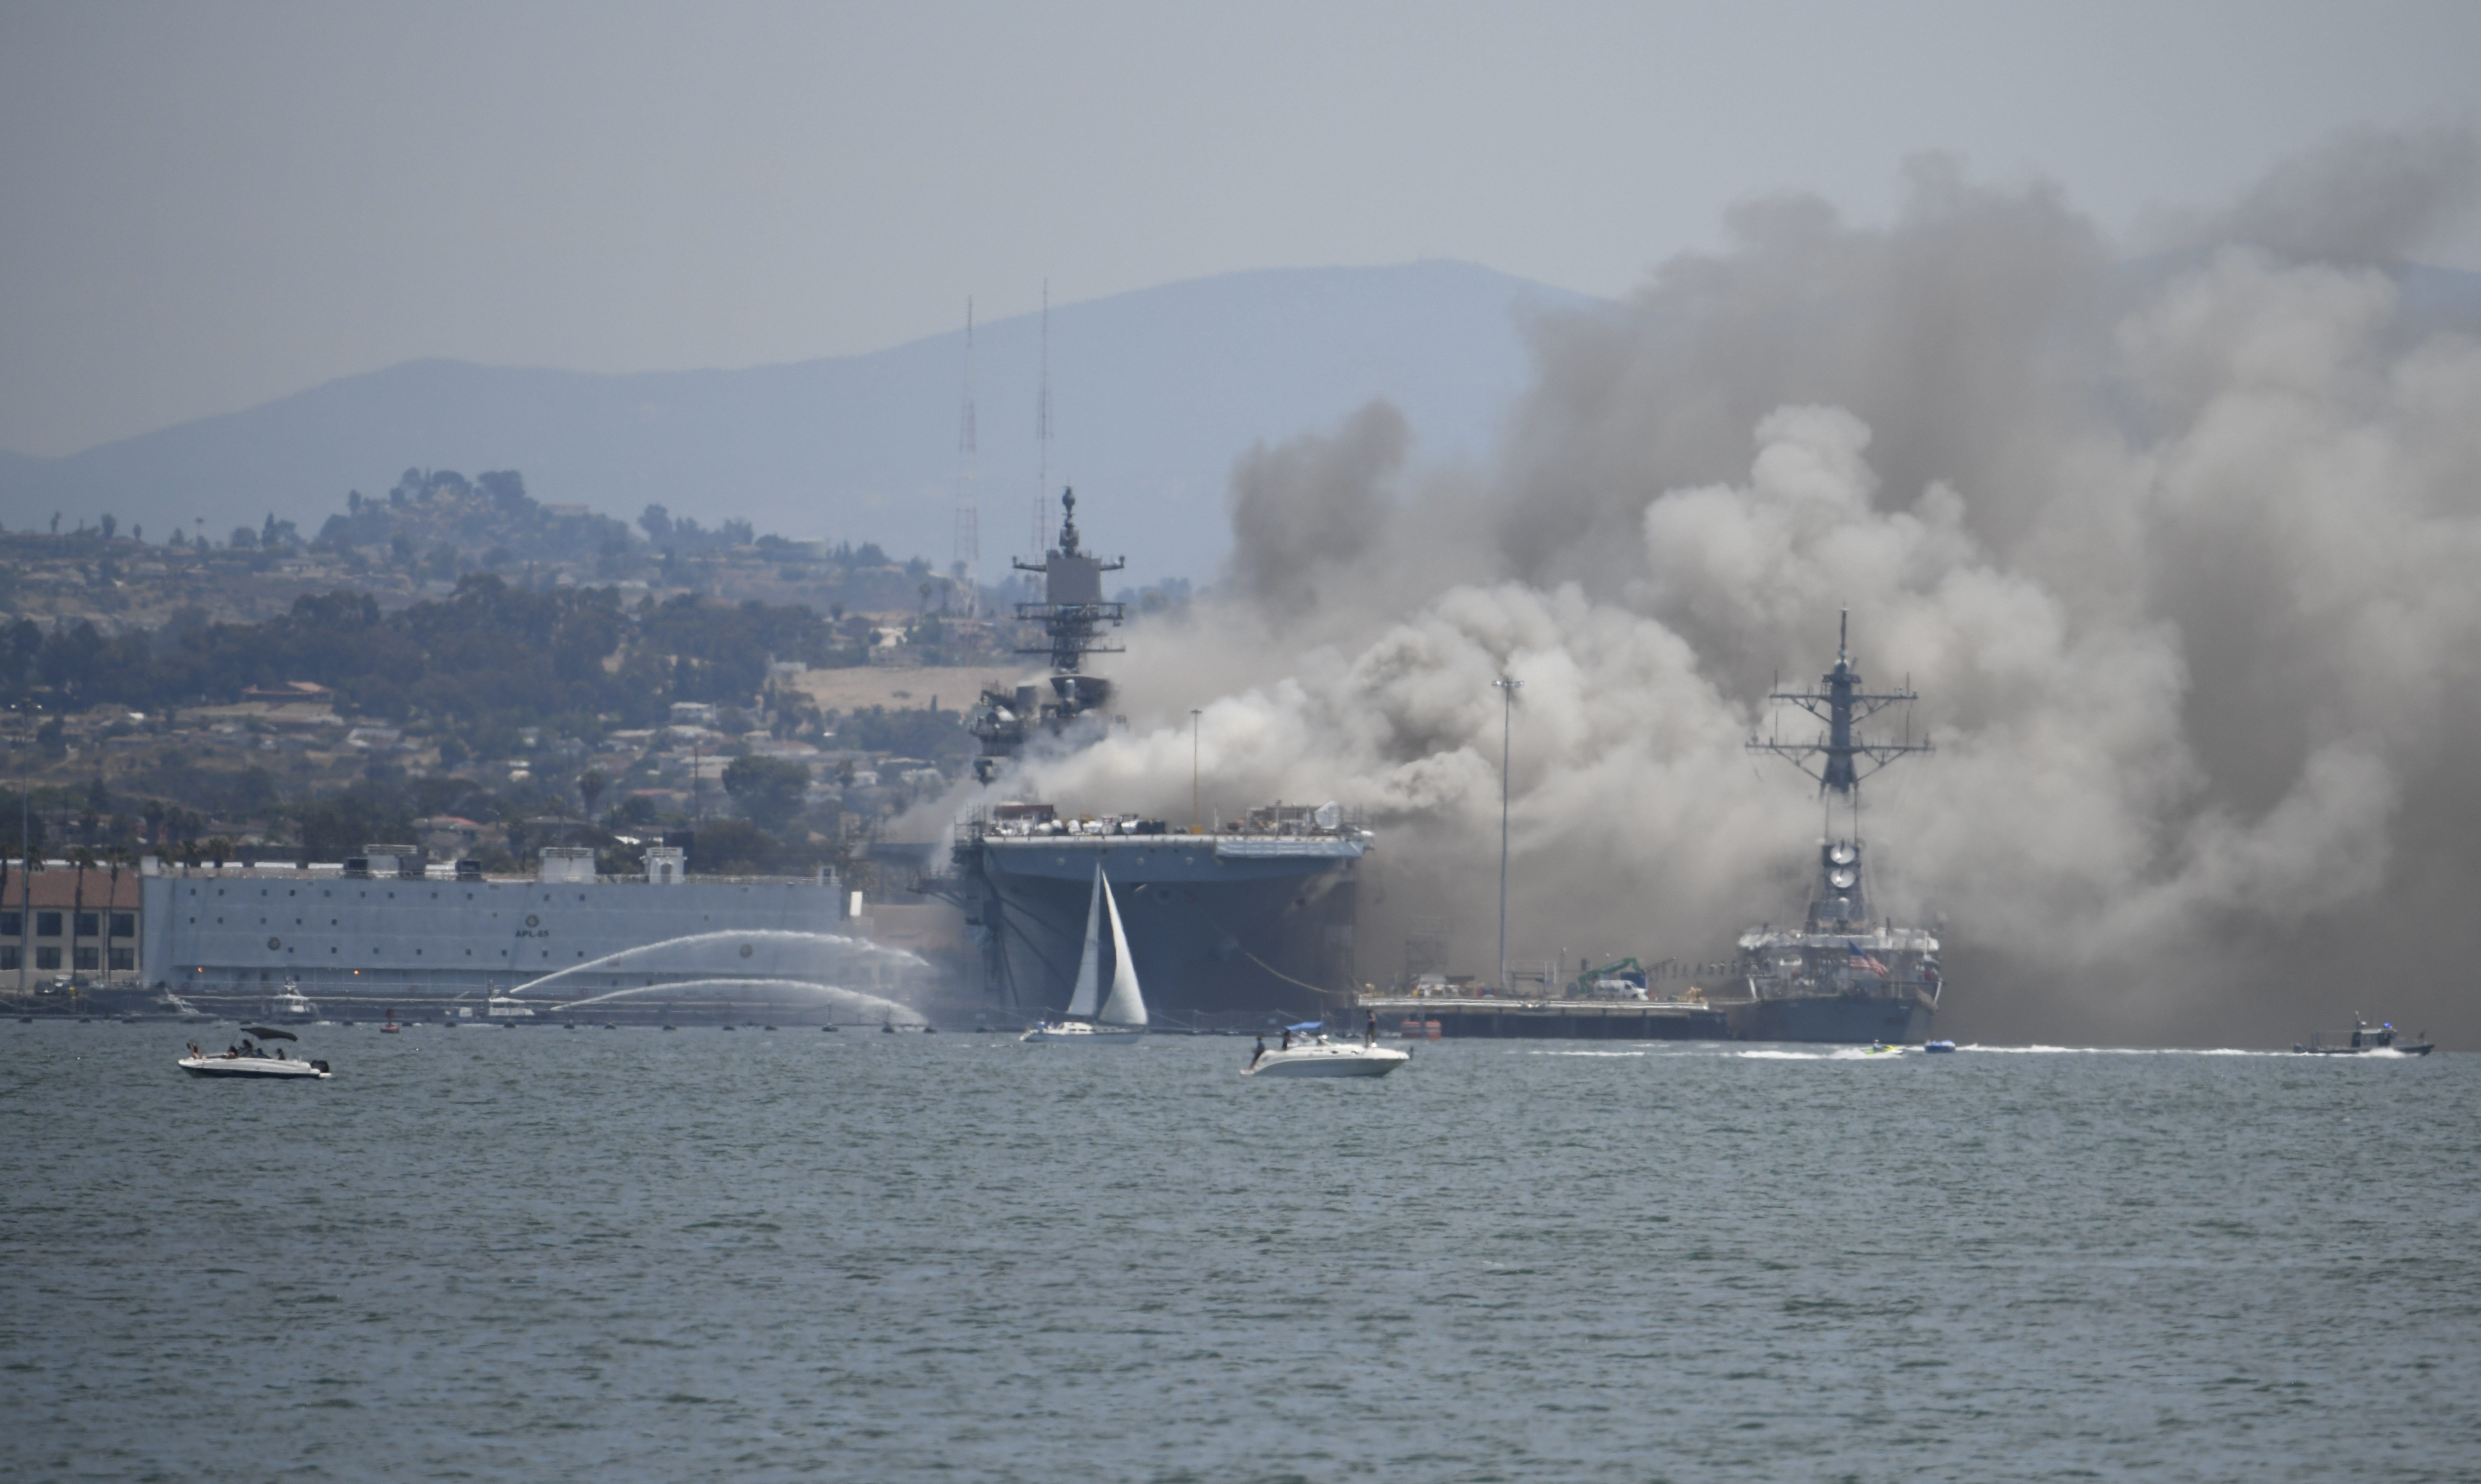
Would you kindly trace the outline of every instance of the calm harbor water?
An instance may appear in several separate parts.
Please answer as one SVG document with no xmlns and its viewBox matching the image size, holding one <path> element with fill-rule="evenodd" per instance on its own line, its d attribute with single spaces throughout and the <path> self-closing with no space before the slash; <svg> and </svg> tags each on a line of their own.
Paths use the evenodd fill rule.
<svg viewBox="0 0 2481 1484">
<path fill-rule="evenodd" d="M 20 1478 L 1663 1479 L 2472 1479 L 2481 1472 L 2481 1061 L 2027 1051 L 1875 1059 L 1819 1050 L 1470 1042 L 1422 1045 L 1411 1069 L 1379 1082 L 1262 1083 L 1237 1077 L 1248 1041 L 1163 1039 L 1134 1049 L 1029 1048 L 996 1036 L 797 1031 L 306 1028 L 303 1049 L 339 1072 L 318 1086 L 194 1082 L 170 1066 L 183 1039 L 229 1041 L 232 1028 L 6 1023 L 0 1039 L 0 1472 Z"/>
</svg>

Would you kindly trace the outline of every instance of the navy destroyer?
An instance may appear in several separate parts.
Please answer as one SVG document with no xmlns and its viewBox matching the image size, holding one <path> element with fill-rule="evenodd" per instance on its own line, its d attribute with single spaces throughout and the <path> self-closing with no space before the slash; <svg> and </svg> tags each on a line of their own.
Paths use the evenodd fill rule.
<svg viewBox="0 0 2481 1484">
<path fill-rule="evenodd" d="M 1918 696 L 1909 689 L 1868 692 L 1848 653 L 1848 612 L 1840 628 L 1838 660 L 1816 690 L 1771 692 L 1769 702 L 1791 704 L 1827 724 L 1825 733 L 1810 742 L 1750 739 L 1748 750 L 1788 759 L 1817 780 L 1826 823 L 1805 917 L 1797 925 L 1763 925 L 1740 935 L 1735 974 L 1746 998 L 1724 1006 L 1732 1033 L 1743 1039 L 1827 1043 L 1920 1043 L 1927 1038 L 1942 988 L 1938 940 L 1931 932 L 1873 917 L 1865 878 L 1865 844 L 1860 827 L 1862 780 L 1903 755 L 1931 751 L 1929 744 L 1909 740 L 1869 742 L 1861 724 L 1891 706 L 1908 707 Z M 1849 818 L 1849 833 L 1838 837 L 1834 827 L 1839 804 Z"/>
<path fill-rule="evenodd" d="M 1348 1002 L 1351 994 L 1358 868 L 1374 842 L 1358 815 L 1336 804 L 1267 804 L 1234 820 L 1178 825 L 1138 814 L 1072 813 L 1047 801 L 1023 800 L 975 806 L 955 828 L 948 872 L 918 884 L 959 904 L 982 957 L 985 994 L 995 1009 L 1032 1019 L 1056 1017 L 1069 1005 L 1099 865 L 1123 911 L 1130 957 L 1144 977 L 1146 1002 L 1157 1027 L 1233 1028 L 1265 1024 L 1268 1015 L 1309 1019 Z M 1069 491 L 1058 542 L 1039 563 L 1013 563 L 1042 580 L 1041 600 L 1016 605 L 1019 619 L 1041 626 L 1046 642 L 1019 652 L 1046 658 L 1046 682 L 986 688 L 968 725 L 980 742 L 979 775 L 1002 786 L 1025 749 L 1088 745 L 1110 724 L 1111 683 L 1086 669 L 1088 656 L 1118 651 L 1105 632 L 1125 620 L 1123 605 L 1103 598 L 1101 576 L 1123 566 L 1082 548 Z"/>
</svg>

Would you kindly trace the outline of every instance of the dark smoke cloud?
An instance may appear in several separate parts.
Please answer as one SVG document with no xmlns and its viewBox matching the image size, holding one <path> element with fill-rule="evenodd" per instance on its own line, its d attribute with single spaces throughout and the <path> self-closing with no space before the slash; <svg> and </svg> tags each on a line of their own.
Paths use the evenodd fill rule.
<svg viewBox="0 0 2481 1484">
<path fill-rule="evenodd" d="M 2470 210 L 2481 183 L 2481 145 L 2468 125 L 2405 132 L 2364 127 L 2347 131 L 2320 147 L 2281 163 L 2225 211 L 2207 218 L 2185 234 L 2205 243 L 2234 243 L 2259 247 L 2287 260 L 2382 264 L 2411 255 Z"/>
<path fill-rule="evenodd" d="M 2365 134 L 2274 170 L 2181 258 L 2134 272 L 2052 187 L 1977 185 L 1951 160 L 1915 161 L 1894 221 L 1855 224 L 1815 199 L 1770 198 L 1734 213 L 1728 249 L 1669 263 L 1629 306 L 1534 324 L 1539 378 L 1489 475 L 1406 475 L 1401 422 L 1385 409 L 1243 459 L 1235 474 L 1232 580 L 1186 628 L 1147 631 L 1119 670 L 1140 724 L 1084 753 L 1039 765 L 1029 786 L 1072 806 L 1186 810 L 1189 707 L 1198 705 L 1210 800 L 1340 799 L 1369 805 L 1385 837 L 1364 914 L 1363 976 L 1385 978 L 1409 918 L 1452 913 L 1465 968 L 1492 953 L 1502 672 L 1524 679 L 1512 763 L 1517 956 L 1590 950 L 1713 959 L 1747 922 L 1794 912 L 1818 804 L 1795 774 L 1744 756 L 1771 681 L 1823 669 L 1845 606 L 1865 673 L 1918 684 L 1938 755 L 1890 771 L 1868 795 L 1882 904 L 1948 922 L 1954 1030 L 1992 1037 L 2282 1043 L 2362 1009 L 2481 1042 L 2455 928 L 2481 893 L 2481 795 L 2465 756 L 2481 714 L 2481 345 L 2405 324 L 2396 282 L 2369 262 L 2470 200 L 2468 136 Z"/>
<path fill-rule="evenodd" d="M 1255 604 L 1279 609 L 1314 599 L 1319 583 L 1330 572 L 1362 564 L 1393 509 L 1385 485 L 1400 470 L 1410 444 L 1410 430 L 1402 415 L 1385 403 L 1374 403 L 1350 417 L 1333 436 L 1295 441 L 1272 450 L 1259 445 L 1236 462 L 1228 496 L 1233 545 L 1228 579 L 1239 595 Z"/>
</svg>

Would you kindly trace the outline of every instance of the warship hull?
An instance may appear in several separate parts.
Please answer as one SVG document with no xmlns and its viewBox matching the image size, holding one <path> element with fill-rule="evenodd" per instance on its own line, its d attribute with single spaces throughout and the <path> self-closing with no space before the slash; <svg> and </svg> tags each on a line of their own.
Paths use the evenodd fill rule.
<svg viewBox="0 0 2481 1484">
<path fill-rule="evenodd" d="M 1929 1038 L 1935 1007 L 1925 995 L 1832 994 L 1812 996 L 1794 995 L 1757 1000 L 1724 1006 L 1732 1036 L 1740 1040 L 1832 1044 L 1920 1044 Z"/>
<path fill-rule="evenodd" d="M 1033 1018 L 1064 1012 L 1073 990 L 1096 867 L 1107 873 L 1122 908 L 1132 959 L 1144 983 L 1148 1008 L 1162 1021 L 1204 1028 L 1263 1026 L 1268 1016 L 1314 1018 L 1350 998 L 1358 867 L 1367 845 L 1361 838 L 1247 838 L 1169 835 L 1014 839 L 971 835 L 957 846 L 953 879 L 970 929 L 983 947 L 989 995 L 997 1006 Z"/>
</svg>

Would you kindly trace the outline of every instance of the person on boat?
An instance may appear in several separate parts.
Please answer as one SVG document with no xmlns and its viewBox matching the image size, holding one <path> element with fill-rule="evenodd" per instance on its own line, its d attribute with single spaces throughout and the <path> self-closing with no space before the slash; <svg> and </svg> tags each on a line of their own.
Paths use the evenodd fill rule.
<svg viewBox="0 0 2481 1484">
<path fill-rule="evenodd" d="M 1287 1027 L 1282 1033 L 1281 1049 L 1287 1051 L 1291 1050 L 1292 1040 L 1292 1030 Z"/>
<path fill-rule="evenodd" d="M 1249 1065 L 1254 1068 L 1263 1057 L 1267 1049 L 1264 1041 L 1263 1032 L 1257 1037 L 1256 1048 Z"/>
<path fill-rule="evenodd" d="M 1376 1028 L 1374 1009 L 1367 1011 L 1367 1019 L 1365 1034 L 1365 1045 L 1374 1047 Z"/>
<path fill-rule="evenodd" d="M 285 1052 L 283 1048 L 279 1047 L 275 1051 L 275 1059 L 288 1059 Z"/>
</svg>

